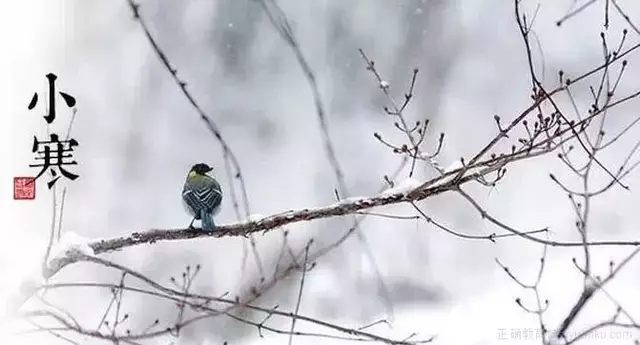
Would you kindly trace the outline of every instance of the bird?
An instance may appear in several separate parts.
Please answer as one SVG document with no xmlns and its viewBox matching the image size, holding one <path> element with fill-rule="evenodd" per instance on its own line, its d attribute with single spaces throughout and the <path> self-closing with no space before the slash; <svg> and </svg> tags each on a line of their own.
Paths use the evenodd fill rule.
<svg viewBox="0 0 640 345">
<path fill-rule="evenodd" d="M 219 212 L 222 199 L 222 190 L 220 185 L 216 179 L 208 174 L 214 169 L 204 163 L 199 163 L 192 166 L 187 175 L 183 188 L 182 194 L 183 204 L 186 209 L 193 217 L 189 225 L 189 229 L 194 229 L 193 224 L 195 220 L 201 220 L 201 229 L 210 232 L 217 230 L 213 220 L 213 216 Z"/>
</svg>

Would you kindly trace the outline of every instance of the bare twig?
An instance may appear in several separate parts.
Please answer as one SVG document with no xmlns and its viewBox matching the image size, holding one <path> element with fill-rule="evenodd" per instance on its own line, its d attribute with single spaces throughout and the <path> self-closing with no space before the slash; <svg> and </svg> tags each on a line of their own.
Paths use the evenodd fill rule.
<svg viewBox="0 0 640 345">
<path fill-rule="evenodd" d="M 296 318 L 300 321 L 311 323 L 321 327 L 327 328 L 358 338 L 347 338 L 353 340 L 365 340 L 376 341 L 388 344 L 401 344 L 410 345 L 429 342 L 434 338 L 418 341 L 400 341 L 378 336 L 358 329 L 345 327 L 296 313 L 280 311 L 275 308 L 265 308 L 249 304 L 249 303 L 212 296 L 208 296 L 174 289 L 165 286 L 151 279 L 140 273 L 119 264 L 100 258 L 78 254 L 78 260 L 104 266 L 121 271 L 129 276 L 137 279 L 157 291 L 148 290 L 130 286 L 121 286 L 124 290 L 157 297 L 184 304 L 198 310 L 206 312 L 206 314 L 183 322 L 180 326 L 205 318 L 221 315 L 227 316 L 244 323 L 256 326 L 260 325 L 262 329 L 281 334 L 290 334 L 290 332 L 276 329 L 263 324 L 244 319 L 236 315 L 230 313 L 231 308 L 241 306 L 261 313 L 272 314 L 287 318 Z M 36 311 L 22 313 L 22 317 L 32 317 L 42 315 L 52 316 L 65 326 L 81 334 L 103 339 L 114 340 L 133 340 L 146 339 L 170 332 L 175 331 L 175 327 L 146 333 L 120 335 L 116 336 L 82 328 L 77 328 L 60 315 L 53 315 L 49 312 Z M 41 288 L 51 289 L 69 287 L 79 287 L 108 288 L 120 287 L 120 285 L 97 283 L 56 283 L 41 286 Z M 211 307 L 202 301 L 214 301 L 229 306 L 221 309 Z M 325 334 L 315 334 L 297 332 L 293 335 L 301 335 L 323 337 L 333 337 Z"/>
<path fill-rule="evenodd" d="M 343 170 L 337 158 L 336 151 L 330 135 L 326 112 L 313 70 L 305 58 L 303 54 L 294 32 L 285 13 L 279 6 L 275 0 L 257 0 L 263 8 L 273 26 L 282 38 L 292 50 L 311 88 L 315 108 L 321 131 L 326 155 L 334 171 L 339 189 L 339 194 L 347 198 L 350 194 L 344 176 Z M 373 268 L 378 281 L 386 303 L 389 307 L 389 313 L 393 315 L 388 289 L 381 275 L 372 250 L 370 248 L 365 235 L 359 227 L 359 223 L 355 218 L 352 219 L 354 231 L 353 232 L 357 237 L 361 245 L 366 256 L 370 262 Z"/>
<path fill-rule="evenodd" d="M 133 0 L 127 0 L 134 17 L 140 24 L 147 38 L 153 49 L 165 68 L 170 74 L 188 101 L 196 111 L 200 118 L 222 147 L 226 168 L 230 163 L 233 167 L 233 172 L 228 169 L 230 189 L 234 207 L 238 220 L 242 220 L 238 206 L 233 182 L 233 178 L 238 179 L 240 187 L 246 217 L 250 216 L 250 210 L 248 194 L 242 171 L 238 159 L 236 155 L 223 137 L 219 128 L 215 123 L 210 116 L 206 114 L 199 105 L 196 100 L 186 88 L 187 82 L 179 78 L 177 74 L 177 70 L 173 67 L 168 58 L 166 53 L 162 50 L 152 35 L 146 23 L 140 15 L 139 10 L 140 5 Z M 251 236 L 250 240 L 255 260 L 262 277 L 264 277 L 264 270 L 258 253 L 256 247 L 255 241 Z"/>
<path fill-rule="evenodd" d="M 302 264 L 302 273 L 300 283 L 295 310 L 291 322 L 290 334 L 288 344 L 291 345 L 293 342 L 293 336 L 295 325 L 301 302 L 304 285 L 307 269 L 308 260 L 309 248 L 313 241 L 309 241 L 309 242 L 305 247 L 305 253 L 304 260 Z"/>
</svg>

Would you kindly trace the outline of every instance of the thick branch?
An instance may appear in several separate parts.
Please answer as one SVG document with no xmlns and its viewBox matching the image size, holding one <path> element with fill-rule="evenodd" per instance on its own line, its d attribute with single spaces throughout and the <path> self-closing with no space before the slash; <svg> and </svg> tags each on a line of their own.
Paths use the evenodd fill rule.
<svg viewBox="0 0 640 345">
<path fill-rule="evenodd" d="M 282 226 L 303 221 L 346 215 L 380 206 L 400 203 L 417 201 L 455 189 L 455 185 L 472 180 L 476 176 L 468 175 L 462 180 L 455 183 L 451 181 L 418 191 L 413 191 L 409 197 L 406 193 L 399 193 L 355 200 L 347 200 L 327 206 L 288 212 L 268 217 L 261 220 L 219 226 L 215 232 L 207 232 L 182 228 L 168 229 L 155 229 L 142 232 L 135 232 L 126 236 L 102 240 L 88 244 L 96 254 L 122 249 L 122 248 L 147 243 L 154 243 L 158 241 L 181 240 L 205 237 L 244 236 L 261 231 L 265 232 L 276 229 Z"/>
</svg>

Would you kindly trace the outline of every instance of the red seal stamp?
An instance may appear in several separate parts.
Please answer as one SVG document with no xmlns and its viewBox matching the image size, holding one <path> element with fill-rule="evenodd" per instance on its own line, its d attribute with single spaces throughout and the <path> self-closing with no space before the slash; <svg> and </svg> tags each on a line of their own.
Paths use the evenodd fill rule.
<svg viewBox="0 0 640 345">
<path fill-rule="evenodd" d="M 36 184 L 35 182 L 35 178 L 31 177 L 14 177 L 14 183 L 13 194 L 14 200 L 31 200 L 35 199 L 35 188 Z"/>
</svg>

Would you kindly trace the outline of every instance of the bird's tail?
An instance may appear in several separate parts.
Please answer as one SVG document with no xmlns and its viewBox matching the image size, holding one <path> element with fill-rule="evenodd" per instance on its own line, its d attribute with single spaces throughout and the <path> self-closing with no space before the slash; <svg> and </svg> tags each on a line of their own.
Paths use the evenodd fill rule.
<svg viewBox="0 0 640 345">
<path fill-rule="evenodd" d="M 208 231 L 214 231 L 215 229 L 215 225 L 211 214 L 205 210 L 204 209 L 200 211 L 200 217 L 202 221 L 202 226 L 203 230 Z"/>
</svg>

